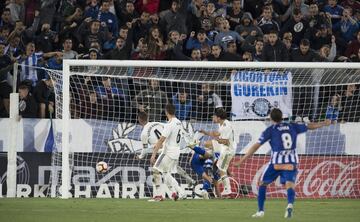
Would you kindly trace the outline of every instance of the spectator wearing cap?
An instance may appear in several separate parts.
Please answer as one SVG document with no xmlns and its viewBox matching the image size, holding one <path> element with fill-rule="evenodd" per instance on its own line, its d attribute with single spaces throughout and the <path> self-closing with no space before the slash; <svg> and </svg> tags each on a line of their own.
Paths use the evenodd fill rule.
<svg viewBox="0 0 360 222">
<path fill-rule="evenodd" d="M 351 59 L 354 57 L 358 57 L 357 56 L 360 46 L 360 30 L 357 32 L 356 39 L 350 42 L 347 46 L 347 48 L 345 52 L 345 56 Z"/>
<path fill-rule="evenodd" d="M 294 10 L 295 9 L 296 9 L 300 10 L 301 14 L 306 17 L 309 15 L 309 6 L 303 2 L 305 1 L 303 0 L 293 0 L 291 4 L 287 10 L 284 15 L 281 16 L 281 22 L 285 22 L 289 19 L 292 14 Z"/>
<path fill-rule="evenodd" d="M 55 104 L 55 100 L 54 85 L 53 81 L 48 76 L 47 78 L 40 81 L 38 83 L 35 87 L 33 91 L 33 95 L 38 105 L 39 115 L 40 118 L 49 118 L 50 116 L 50 112 L 53 113 Z"/>
<path fill-rule="evenodd" d="M 192 31 L 190 34 L 189 38 L 186 43 L 186 48 L 187 50 L 191 50 L 195 48 L 196 49 L 200 49 L 202 45 L 206 45 L 205 44 L 210 46 L 214 44 L 213 43 L 210 39 L 209 40 L 206 34 L 205 30 L 201 29 L 197 32 L 195 39 L 195 31 Z"/>
<path fill-rule="evenodd" d="M 315 50 L 319 50 L 323 45 L 328 44 L 328 45 L 331 44 L 331 30 L 327 25 L 323 24 L 320 27 L 320 29 L 309 29 L 308 33 L 305 36 L 311 43 L 312 48 Z"/>
<path fill-rule="evenodd" d="M 262 56 L 262 61 L 288 61 L 289 59 L 288 51 L 285 45 L 278 37 L 278 31 L 274 30 L 269 33 L 269 42 L 264 45 Z"/>
<path fill-rule="evenodd" d="M 347 7 L 343 9 L 343 14 L 340 21 L 337 23 L 333 25 L 333 31 L 338 34 L 337 41 L 338 46 L 341 53 L 345 51 L 346 47 L 347 44 L 354 39 L 354 35 L 359 29 L 359 24 L 352 16 L 352 9 L 348 7 Z"/>
<path fill-rule="evenodd" d="M 300 41 L 300 45 L 299 48 L 295 49 L 291 52 L 291 61 L 298 62 L 311 62 L 315 59 L 316 55 L 315 51 L 310 48 L 310 43 L 308 39 L 303 39 Z"/>
<path fill-rule="evenodd" d="M 176 109 L 175 116 L 180 120 L 186 120 L 190 119 L 191 115 L 192 107 L 192 101 L 188 93 L 184 88 L 180 88 L 178 92 L 172 97 L 172 102 Z"/>
<path fill-rule="evenodd" d="M 328 0 L 328 4 L 324 6 L 323 10 L 331 19 L 332 24 L 334 24 L 338 23 L 341 19 L 341 17 L 343 13 L 343 7 L 337 4 L 339 2 L 336 0 Z"/>
<path fill-rule="evenodd" d="M 293 43 L 298 46 L 301 40 L 302 39 L 303 39 L 306 32 L 308 28 L 308 22 L 304 19 L 300 9 L 295 8 L 292 15 L 291 19 L 288 20 L 281 29 L 281 33 L 280 36 L 283 36 L 285 32 L 291 32 L 293 37 Z"/>
<path fill-rule="evenodd" d="M 243 12 L 241 9 L 241 0 L 233 0 L 232 5 L 232 7 L 229 7 L 227 10 L 226 17 L 228 20 L 230 25 L 230 29 L 233 30 L 234 30 L 236 26 L 240 25 L 240 23 L 242 19 L 244 13 Z"/>
<path fill-rule="evenodd" d="M 19 115 L 23 118 L 37 118 L 38 114 L 38 105 L 35 99 L 31 93 L 30 90 L 29 86 L 25 83 L 23 83 L 19 85 L 18 94 L 19 92 L 19 100 L 20 98 L 19 105 Z"/>
<path fill-rule="evenodd" d="M 168 33 L 173 30 L 177 30 L 180 34 L 187 34 L 186 19 L 187 21 L 187 14 L 186 12 L 187 6 L 185 2 L 181 2 L 181 4 L 179 0 L 172 0 L 171 8 L 163 12 L 162 16 L 160 16 L 160 27 L 166 32 L 164 33 Z"/>
<path fill-rule="evenodd" d="M 262 15 L 258 20 L 258 26 L 262 31 L 265 34 L 269 34 L 271 30 L 281 31 L 280 30 L 280 28 L 279 23 L 272 18 L 272 10 L 269 6 L 265 6 L 263 9 L 263 11 Z"/>
<path fill-rule="evenodd" d="M 237 32 L 230 30 L 230 26 L 228 20 L 224 19 L 222 22 L 222 25 L 220 26 L 220 30 L 219 34 L 216 35 L 214 42 L 216 44 L 220 44 L 223 49 L 226 49 L 227 45 L 227 43 L 233 41 L 237 43 L 238 44 L 242 43 L 245 40 Z"/>
<path fill-rule="evenodd" d="M 0 42 L 0 104 L 1 102 L 0 107 L 3 107 L 3 109 L 0 109 L 0 116 L 3 117 L 8 117 L 9 112 L 10 102 L 9 98 L 12 91 L 12 87 L 7 83 L 7 79 L 9 74 L 9 72 L 12 68 L 12 66 L 13 62 L 11 61 L 10 57 L 5 54 L 4 55 L 5 47 L 6 47 L 4 42 Z"/>
<path fill-rule="evenodd" d="M 235 31 L 241 35 L 246 41 L 250 41 L 246 38 L 248 37 L 252 39 L 253 40 L 258 37 L 262 37 L 263 35 L 263 33 L 261 29 L 257 26 L 253 24 L 253 19 L 251 14 L 247 12 L 245 12 L 241 19 L 241 24 L 235 27 Z"/>
</svg>

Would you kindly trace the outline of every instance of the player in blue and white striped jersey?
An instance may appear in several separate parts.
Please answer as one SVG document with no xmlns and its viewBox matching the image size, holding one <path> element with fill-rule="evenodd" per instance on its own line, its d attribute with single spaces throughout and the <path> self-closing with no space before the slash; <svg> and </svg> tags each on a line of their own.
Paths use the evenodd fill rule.
<svg viewBox="0 0 360 222">
<path fill-rule="evenodd" d="M 271 159 L 264 171 L 259 185 L 258 198 L 258 210 L 252 217 L 264 217 L 264 204 L 266 196 L 266 191 L 267 185 L 273 182 L 280 176 L 280 180 L 282 184 L 285 184 L 287 191 L 288 206 L 286 207 L 285 217 L 288 218 L 292 216 L 293 209 L 293 205 L 295 198 L 295 183 L 297 172 L 297 166 L 299 162 L 299 158 L 296 151 L 296 146 L 297 136 L 302 133 L 305 133 L 308 129 L 311 130 L 317 129 L 331 124 L 330 120 L 323 121 L 323 122 L 303 124 L 282 122 L 282 113 L 280 109 L 273 109 L 270 114 L 271 121 L 273 122 L 273 125 L 269 126 L 262 134 L 258 142 L 251 146 L 247 152 L 239 161 L 234 163 L 235 166 L 239 166 L 248 158 L 258 150 L 264 143 L 269 142 L 271 147 Z"/>
</svg>

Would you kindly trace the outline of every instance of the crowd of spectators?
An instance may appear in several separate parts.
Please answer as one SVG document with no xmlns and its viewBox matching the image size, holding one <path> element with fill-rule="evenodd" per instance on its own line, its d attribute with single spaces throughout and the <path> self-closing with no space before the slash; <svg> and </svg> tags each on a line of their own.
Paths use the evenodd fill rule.
<svg viewBox="0 0 360 222">
<path fill-rule="evenodd" d="M 36 108 L 26 109 L 26 117 L 47 117 L 54 108 L 53 86 L 46 72 L 41 72 L 33 67 L 43 67 L 60 70 L 64 59 L 153 60 L 232 61 L 323 62 L 360 62 L 360 2 L 355 0 L 170 0 L 9 0 L 0 2 L 0 115 L 7 116 L 9 111 L 9 94 L 15 86 L 11 85 L 11 67 L 14 62 L 18 62 L 20 67 L 18 88 L 22 99 Z M 206 109 L 204 103 L 212 100 L 214 108 L 223 106 L 221 95 L 209 95 L 210 89 L 205 83 L 195 97 L 188 92 L 176 89 L 169 97 L 158 96 L 173 102 L 177 106 L 180 118 L 188 118 L 189 111 L 195 107 Z M 89 102 L 107 97 L 109 93 L 120 97 L 125 101 L 130 99 L 122 91 L 112 88 L 110 79 L 98 80 L 98 85 L 92 88 L 86 97 Z M 138 110 L 142 110 L 155 102 L 152 100 L 140 101 L 143 97 L 154 92 L 154 89 L 142 89 L 133 99 Z M 190 97 L 196 98 L 196 104 L 187 102 Z M 158 87 L 153 81 L 148 88 Z M 157 113 L 149 113 L 156 119 Z M 161 101 L 161 104 L 169 101 Z"/>
</svg>

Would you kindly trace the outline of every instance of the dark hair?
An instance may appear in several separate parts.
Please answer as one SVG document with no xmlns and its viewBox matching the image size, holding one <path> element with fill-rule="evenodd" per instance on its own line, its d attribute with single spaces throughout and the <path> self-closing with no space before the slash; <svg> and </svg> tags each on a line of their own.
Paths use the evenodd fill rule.
<svg viewBox="0 0 360 222">
<path fill-rule="evenodd" d="M 214 115 L 220 118 L 220 119 L 224 119 L 223 120 L 227 118 L 227 114 L 225 110 L 222 108 L 218 108 L 216 109 L 215 110 Z"/>
<path fill-rule="evenodd" d="M 268 33 L 270 34 L 274 34 L 278 35 L 278 31 L 276 30 L 272 30 Z"/>
<path fill-rule="evenodd" d="M 123 25 L 119 28 L 125 30 L 129 30 L 129 27 L 127 25 Z"/>
<path fill-rule="evenodd" d="M 303 39 L 300 41 L 300 45 L 306 46 L 310 46 L 310 41 L 307 39 Z"/>
<path fill-rule="evenodd" d="M 277 108 L 273 108 L 270 113 L 270 116 L 271 120 L 272 120 L 277 123 L 280 123 L 282 120 L 282 115 L 283 115 L 281 110 Z"/>
<path fill-rule="evenodd" d="M 293 11 L 293 15 L 297 15 L 301 14 L 301 10 L 297 8 L 296 7 Z"/>
<path fill-rule="evenodd" d="M 166 112 L 170 115 L 175 115 L 175 112 L 176 110 L 174 105 L 170 103 L 166 104 L 165 108 Z"/>
<path fill-rule="evenodd" d="M 10 12 L 11 14 L 11 12 L 10 8 L 5 8 L 2 13 L 3 14 L 5 12 Z"/>
<path fill-rule="evenodd" d="M 138 115 L 138 119 L 142 121 L 148 121 L 148 114 L 145 112 L 139 112 Z"/>
</svg>

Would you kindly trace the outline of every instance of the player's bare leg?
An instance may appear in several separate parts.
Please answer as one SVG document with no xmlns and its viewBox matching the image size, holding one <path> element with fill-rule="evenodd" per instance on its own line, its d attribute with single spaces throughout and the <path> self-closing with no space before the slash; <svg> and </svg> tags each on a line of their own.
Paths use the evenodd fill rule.
<svg viewBox="0 0 360 222">
<path fill-rule="evenodd" d="M 291 218 L 293 215 L 293 206 L 295 199 L 295 184 L 293 182 L 287 181 L 285 185 L 287 190 L 287 194 L 288 204 L 285 213 L 284 217 L 287 218 Z"/>
</svg>

